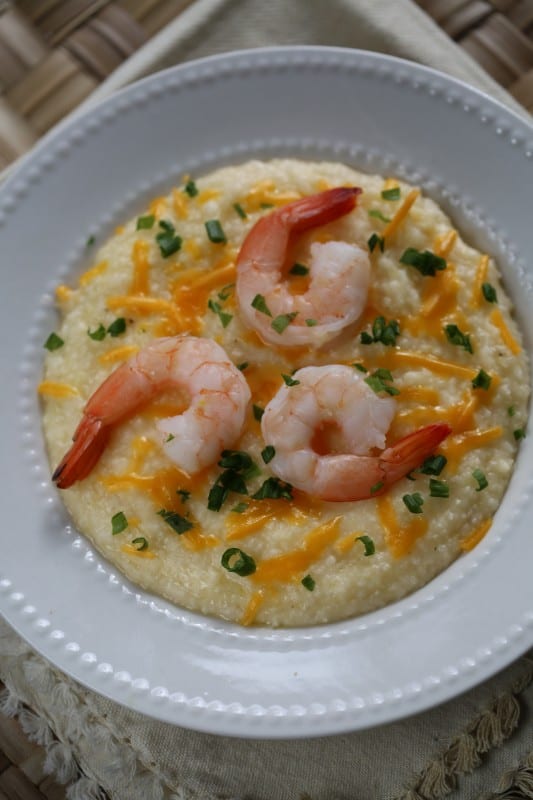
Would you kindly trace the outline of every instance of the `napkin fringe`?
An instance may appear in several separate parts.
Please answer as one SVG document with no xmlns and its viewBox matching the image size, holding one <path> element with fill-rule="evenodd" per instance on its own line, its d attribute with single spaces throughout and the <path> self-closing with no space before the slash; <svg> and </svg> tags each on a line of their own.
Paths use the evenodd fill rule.
<svg viewBox="0 0 533 800">
<path fill-rule="evenodd" d="M 521 711 L 518 697 L 533 680 L 533 661 L 524 657 L 525 670 L 510 690 L 501 694 L 460 733 L 453 739 L 444 752 L 430 761 L 428 765 L 418 774 L 412 784 L 396 800 L 440 800 L 457 788 L 459 777 L 469 773 L 482 764 L 482 756 L 494 748 L 500 746 L 508 739 L 519 724 Z M 481 798 L 478 800 L 533 800 L 533 753 L 531 753 L 524 764 L 512 773 L 512 784 L 507 788 Z"/>
</svg>

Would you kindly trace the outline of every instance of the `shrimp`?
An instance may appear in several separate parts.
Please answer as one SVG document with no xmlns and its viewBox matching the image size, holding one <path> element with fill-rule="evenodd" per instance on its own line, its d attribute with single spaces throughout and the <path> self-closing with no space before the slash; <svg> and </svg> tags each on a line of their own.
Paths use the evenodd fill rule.
<svg viewBox="0 0 533 800">
<path fill-rule="evenodd" d="M 89 475 L 105 449 L 113 429 L 142 406 L 165 390 L 175 389 L 188 398 L 189 405 L 185 412 L 177 416 L 162 419 L 157 422 L 163 450 L 178 466 L 189 474 L 193 474 L 214 463 L 222 450 L 232 446 L 242 432 L 251 394 L 241 371 L 236 368 L 222 348 L 212 340 L 183 335 L 155 340 L 110 374 L 89 399 L 73 438 L 74 443 L 53 474 L 53 479 L 59 488 L 65 489 Z"/>
<path fill-rule="evenodd" d="M 266 407 L 261 421 L 262 433 L 266 444 L 274 447 L 275 454 L 269 465 L 278 477 L 313 496 L 329 501 L 354 501 L 376 496 L 421 464 L 452 430 L 447 424 L 439 423 L 426 426 L 402 438 L 392 446 L 385 448 L 385 437 L 395 412 L 396 402 L 392 397 L 378 397 L 354 368 L 342 365 L 301 368 L 293 376 L 298 385 L 281 387 Z M 374 448 L 382 451 L 374 455 Z"/>
<path fill-rule="evenodd" d="M 361 188 L 347 187 L 328 190 L 284 206 L 260 219 L 249 232 L 241 248 L 237 262 L 236 292 L 242 317 L 266 342 L 280 346 L 307 345 L 321 346 L 359 318 L 366 304 L 369 283 L 370 267 L 368 253 L 356 245 L 338 241 L 311 245 L 309 266 L 310 284 L 305 294 L 293 295 L 281 278 L 291 236 L 330 222 L 344 216 L 354 208 Z M 294 315 L 281 334 L 272 325 L 273 319 L 285 315 Z M 257 310 L 254 300 L 261 295 L 268 311 Z"/>
</svg>

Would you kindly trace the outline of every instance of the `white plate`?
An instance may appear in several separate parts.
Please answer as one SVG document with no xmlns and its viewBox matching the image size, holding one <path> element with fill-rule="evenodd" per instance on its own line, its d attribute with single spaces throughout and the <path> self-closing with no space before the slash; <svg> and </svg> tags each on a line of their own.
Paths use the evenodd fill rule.
<svg viewBox="0 0 533 800">
<path fill-rule="evenodd" d="M 0 607 L 9 622 L 45 657 L 85 685 L 121 703 L 162 720 L 213 733 L 252 737 L 296 737 L 354 730 L 418 712 L 462 692 L 508 664 L 533 644 L 533 594 L 531 577 L 533 508 L 531 470 L 533 437 L 524 439 L 509 490 L 485 540 L 424 588 L 400 602 L 364 617 L 327 626 L 288 630 L 246 629 L 185 611 L 139 591 L 114 572 L 70 526 L 45 459 L 35 387 L 40 377 L 44 338 L 55 326 L 54 287 L 86 267 L 88 236 L 101 240 L 118 224 L 185 173 L 197 175 L 223 163 L 280 155 L 341 160 L 367 171 L 396 174 L 421 186 L 451 214 L 463 233 L 500 260 L 508 289 L 515 302 L 529 352 L 533 344 L 531 196 L 533 184 L 533 128 L 488 98 L 436 72 L 377 54 L 325 48 L 283 48 L 230 54 L 193 63 L 153 76 L 129 88 L 47 137 L 3 186 L 0 209 L 3 308 L 0 321 L 3 372 L 0 477 L 4 491 L 0 559 Z"/>
</svg>

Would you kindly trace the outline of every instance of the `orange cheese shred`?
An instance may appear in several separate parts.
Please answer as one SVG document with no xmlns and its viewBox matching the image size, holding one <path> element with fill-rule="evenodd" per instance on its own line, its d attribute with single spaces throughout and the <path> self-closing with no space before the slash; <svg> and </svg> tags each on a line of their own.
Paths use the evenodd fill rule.
<svg viewBox="0 0 533 800">
<path fill-rule="evenodd" d="M 421 515 L 414 515 L 414 519 L 407 524 L 401 525 L 398 519 L 391 499 L 389 495 L 383 495 L 377 498 L 377 504 L 378 516 L 385 533 L 385 541 L 391 553 L 394 558 L 400 558 L 409 554 L 415 545 L 417 540 L 425 534 L 427 530 L 428 524 L 427 520 Z"/>
<path fill-rule="evenodd" d="M 157 557 L 153 552 L 148 549 L 138 550 L 135 546 L 128 544 L 124 544 L 121 548 L 124 553 L 147 559 L 153 559 Z"/>
<path fill-rule="evenodd" d="M 450 468 L 457 464 L 458 462 L 468 451 L 486 446 L 490 444 L 502 436 L 504 430 L 499 426 L 495 426 L 484 430 L 477 429 L 468 431 L 448 437 L 440 446 L 440 448 L 447 458 L 450 463 Z"/>
<path fill-rule="evenodd" d="M 521 347 L 510 331 L 504 320 L 500 309 L 494 309 L 491 313 L 489 318 L 491 323 L 498 328 L 502 340 L 508 349 L 515 355 L 521 352 Z"/>
<path fill-rule="evenodd" d="M 59 398 L 64 398 L 74 396 L 79 396 L 79 392 L 77 388 L 68 384 L 51 381 L 42 381 L 37 388 L 38 393 L 43 396 Z"/>
<path fill-rule="evenodd" d="M 112 364 L 126 360 L 139 351 L 139 347 L 134 345 L 127 345 L 115 348 L 100 355 L 98 359 L 101 364 Z"/>
<path fill-rule="evenodd" d="M 492 525 L 492 518 L 489 518 L 481 523 L 467 536 L 460 542 L 460 549 L 466 552 L 473 549 L 484 537 Z"/>
<path fill-rule="evenodd" d="M 482 284 L 486 282 L 489 262 L 489 257 L 486 255 L 482 255 L 478 263 L 476 270 L 470 302 L 470 305 L 474 308 L 479 306 L 482 294 Z"/>
<path fill-rule="evenodd" d="M 133 272 L 133 278 L 130 290 L 130 294 L 135 295 L 144 295 L 149 294 L 149 272 L 148 249 L 148 244 L 145 240 L 139 239 L 134 242 L 132 250 Z"/>
<path fill-rule="evenodd" d="M 384 229 L 382 235 L 385 240 L 390 239 L 397 231 L 402 222 L 404 221 L 420 193 L 418 189 L 413 189 L 408 194 L 400 207 L 391 220 Z"/>
<path fill-rule="evenodd" d="M 253 593 L 247 605 L 240 622 L 244 626 L 249 626 L 255 621 L 258 611 L 264 600 L 264 594 L 261 590 Z"/>
<path fill-rule="evenodd" d="M 105 260 L 100 262 L 95 265 L 80 276 L 79 281 L 80 286 L 85 286 L 87 285 L 98 276 L 102 274 L 107 270 L 108 266 L 108 262 Z"/>
</svg>

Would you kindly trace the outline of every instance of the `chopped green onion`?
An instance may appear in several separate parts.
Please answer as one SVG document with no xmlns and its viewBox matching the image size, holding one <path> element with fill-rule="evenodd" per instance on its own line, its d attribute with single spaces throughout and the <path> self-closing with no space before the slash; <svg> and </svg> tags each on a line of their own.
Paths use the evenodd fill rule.
<svg viewBox="0 0 533 800">
<path fill-rule="evenodd" d="M 223 450 L 218 465 L 225 469 L 231 469 L 236 471 L 240 471 L 248 469 L 252 466 L 253 461 L 249 454 L 244 451 L 232 450 Z"/>
<path fill-rule="evenodd" d="M 175 492 L 180 496 L 183 503 L 187 501 L 190 497 L 190 491 L 180 489 Z"/>
<path fill-rule="evenodd" d="M 240 502 L 234 506 L 231 510 L 231 512 L 236 513 L 243 513 L 249 506 L 249 504 L 245 502 Z"/>
<path fill-rule="evenodd" d="M 53 331 L 48 337 L 43 346 L 51 352 L 60 348 L 64 345 L 64 340 L 58 335 Z"/>
<path fill-rule="evenodd" d="M 514 438 L 516 441 L 520 441 L 521 439 L 525 438 L 526 434 L 526 431 L 524 427 L 513 430 L 513 434 Z"/>
<path fill-rule="evenodd" d="M 169 221 L 161 220 L 159 224 L 162 231 L 155 236 L 155 237 L 160 249 L 161 255 L 166 258 L 180 250 L 182 243 L 182 238 L 175 234 L 175 228 Z"/>
<path fill-rule="evenodd" d="M 124 317 L 119 317 L 108 327 L 107 331 L 112 337 L 116 337 L 120 335 L 125 332 L 126 328 L 126 321 Z"/>
<path fill-rule="evenodd" d="M 120 511 L 113 515 L 111 520 L 112 528 L 112 535 L 118 534 L 124 531 L 128 526 L 128 521 L 124 513 L 125 512 Z"/>
<path fill-rule="evenodd" d="M 232 469 L 226 469 L 217 479 L 209 493 L 207 506 L 210 511 L 219 511 L 226 499 L 230 491 L 240 494 L 248 495 L 248 492 L 244 478 Z"/>
<path fill-rule="evenodd" d="M 471 354 L 473 351 L 469 335 L 462 332 L 456 324 L 447 324 L 444 329 L 446 337 L 451 344 L 461 347 Z"/>
<path fill-rule="evenodd" d="M 198 189 L 195 182 L 191 179 L 186 183 L 184 189 L 182 190 L 192 198 L 198 195 Z"/>
<path fill-rule="evenodd" d="M 471 383 L 474 389 L 479 388 L 486 390 L 490 388 L 492 377 L 481 368 Z"/>
<path fill-rule="evenodd" d="M 156 513 L 162 517 L 165 521 L 176 533 L 181 535 L 193 527 L 193 523 L 176 512 L 161 509 Z"/>
<path fill-rule="evenodd" d="M 404 495 L 402 499 L 404 503 L 410 512 L 414 514 L 422 514 L 422 507 L 424 500 L 421 494 L 417 492 L 413 493 Z"/>
<path fill-rule="evenodd" d="M 495 289 L 490 283 L 486 282 L 482 284 L 482 292 L 484 297 L 487 302 L 492 303 L 497 303 L 497 294 Z"/>
<path fill-rule="evenodd" d="M 259 406 L 255 404 L 253 404 L 253 414 L 256 421 L 260 422 L 264 413 L 264 409 Z"/>
<path fill-rule="evenodd" d="M 252 307 L 270 317 L 272 317 L 272 314 L 267 306 L 266 301 L 263 295 L 257 294 L 252 301 L 251 304 Z"/>
<path fill-rule="evenodd" d="M 226 243 L 227 239 L 219 220 L 213 219 L 205 222 L 205 227 L 209 240 L 213 243 Z"/>
<path fill-rule="evenodd" d="M 382 252 L 384 252 L 385 241 L 383 237 L 380 237 L 377 233 L 373 233 L 370 237 L 367 242 L 370 253 L 374 253 L 373 252 L 377 245 Z"/>
<path fill-rule="evenodd" d="M 384 481 L 380 481 L 370 487 L 370 494 L 372 495 L 378 492 L 384 487 Z"/>
<path fill-rule="evenodd" d="M 396 343 L 396 339 L 400 334 L 400 328 L 397 320 L 391 320 L 387 322 L 384 316 L 377 316 L 372 325 L 372 336 L 367 332 L 362 332 L 360 336 L 360 340 L 362 344 L 370 344 L 379 342 L 387 346 L 394 346 Z"/>
<path fill-rule="evenodd" d="M 175 439 L 175 435 L 171 433 L 170 433 L 165 441 L 165 443 L 167 443 L 172 441 Z"/>
<path fill-rule="evenodd" d="M 263 460 L 266 465 L 274 458 L 275 454 L 275 448 L 271 445 L 267 445 L 262 451 L 261 455 Z"/>
<path fill-rule="evenodd" d="M 216 314 L 217 314 L 223 327 L 226 328 L 229 324 L 233 318 L 233 315 L 223 311 L 219 303 L 209 299 L 208 304 L 208 308 Z"/>
<path fill-rule="evenodd" d="M 370 536 L 365 535 L 361 535 L 363 536 L 356 537 L 355 541 L 361 541 L 365 549 L 364 556 L 367 557 L 375 554 L 375 545 L 373 541 Z"/>
<path fill-rule="evenodd" d="M 282 377 L 286 385 L 290 387 L 295 386 L 300 384 L 300 381 L 296 380 L 293 379 L 290 375 L 282 374 Z"/>
<path fill-rule="evenodd" d="M 246 219 L 247 215 L 245 211 L 241 205 L 238 203 L 232 204 L 234 209 L 241 219 Z"/>
<path fill-rule="evenodd" d="M 515 415 L 516 411 L 515 407 L 511 405 L 511 406 L 508 407 L 507 412 L 509 417 L 513 417 Z"/>
<path fill-rule="evenodd" d="M 446 269 L 446 260 L 427 250 L 422 252 L 412 248 L 407 248 L 400 258 L 400 263 L 412 266 L 418 270 L 422 275 L 429 276 L 434 276 L 437 271 Z"/>
<path fill-rule="evenodd" d="M 481 491 L 487 487 L 488 483 L 487 479 L 484 473 L 481 469 L 476 468 L 472 473 L 472 475 L 478 484 L 477 492 Z"/>
<path fill-rule="evenodd" d="M 424 460 L 420 468 L 415 471 L 425 474 L 438 476 L 440 474 L 447 463 L 447 458 L 443 455 L 434 455 L 436 456 L 431 456 Z"/>
<path fill-rule="evenodd" d="M 263 209 L 269 209 L 274 208 L 274 204 L 272 203 L 265 202 L 261 202 L 259 206 Z"/>
<path fill-rule="evenodd" d="M 359 371 L 363 373 L 368 373 L 368 370 L 363 364 L 359 363 L 355 363 L 351 365 L 353 367 Z"/>
<path fill-rule="evenodd" d="M 266 479 L 259 489 L 252 497 L 254 499 L 283 499 L 292 500 L 292 486 L 289 484 L 284 482 L 277 478 L 271 477 Z"/>
<path fill-rule="evenodd" d="M 301 584 L 309 591 L 313 591 L 315 587 L 316 583 L 315 581 L 310 574 L 308 574 L 301 580 Z"/>
<path fill-rule="evenodd" d="M 233 283 L 229 284 L 228 284 L 221 289 L 217 294 L 220 300 L 224 301 L 228 299 L 229 298 L 231 294 L 231 290 L 236 285 Z"/>
<path fill-rule="evenodd" d="M 373 218 L 376 218 L 380 220 L 385 223 L 391 222 L 391 218 L 388 217 L 382 214 L 382 212 L 378 210 L 368 210 L 368 215 Z"/>
<path fill-rule="evenodd" d="M 306 319 L 305 322 L 308 327 L 312 327 L 317 325 L 318 324 L 317 320 L 310 318 L 308 319 Z"/>
<path fill-rule="evenodd" d="M 298 311 L 285 314 L 277 316 L 272 322 L 271 326 L 278 334 L 282 334 L 288 326 L 294 319 L 298 315 Z"/>
<path fill-rule="evenodd" d="M 400 199 L 401 195 L 401 191 L 400 187 L 394 187 L 389 189 L 381 191 L 381 197 L 385 200 L 392 201 L 396 201 Z"/>
<path fill-rule="evenodd" d="M 238 548 L 234 547 L 226 550 L 223 554 L 221 560 L 221 565 L 230 572 L 235 573 L 242 577 L 248 576 L 256 571 L 256 565 L 254 559 Z"/>
<path fill-rule="evenodd" d="M 86 247 L 90 247 L 94 245 L 95 241 L 95 239 L 94 235 L 90 235 L 86 242 Z"/>
<path fill-rule="evenodd" d="M 430 478 L 429 482 L 430 496 L 432 497 L 445 498 L 449 498 L 449 485 L 445 482 L 434 478 Z"/>
<path fill-rule="evenodd" d="M 240 371 L 244 371 L 249 365 L 249 362 L 245 361 L 237 365 L 237 367 Z"/>
<path fill-rule="evenodd" d="M 136 229 L 137 230 L 147 229 L 151 229 L 155 223 L 155 215 L 151 214 L 149 215 L 141 216 L 137 218 Z"/>
<path fill-rule="evenodd" d="M 106 335 L 106 329 L 102 323 L 100 323 L 97 329 L 93 331 L 89 329 L 87 330 L 88 336 L 92 339 L 96 341 L 100 341 L 104 339 Z"/>
<path fill-rule="evenodd" d="M 384 392 L 392 396 L 400 394 L 399 390 L 394 387 L 389 385 L 389 382 L 393 380 L 390 371 L 382 369 L 377 369 L 373 374 L 366 378 L 364 380 L 376 394 Z"/>
<path fill-rule="evenodd" d="M 145 537 L 138 537 L 133 540 L 132 541 L 132 545 L 135 545 L 138 551 L 142 551 L 148 548 L 149 544 L 148 541 Z"/>
<path fill-rule="evenodd" d="M 309 272 L 309 268 L 306 266 L 296 261 L 289 271 L 289 274 L 300 276 L 306 276 Z"/>
</svg>

